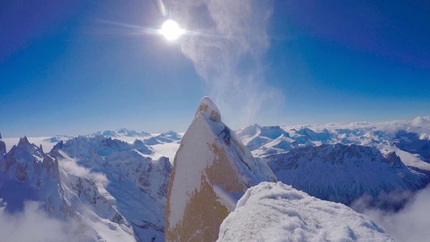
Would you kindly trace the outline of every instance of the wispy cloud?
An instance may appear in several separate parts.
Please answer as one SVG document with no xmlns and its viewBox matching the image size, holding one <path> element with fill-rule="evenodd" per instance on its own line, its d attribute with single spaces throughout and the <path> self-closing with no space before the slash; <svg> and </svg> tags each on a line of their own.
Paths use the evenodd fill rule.
<svg viewBox="0 0 430 242">
<path fill-rule="evenodd" d="M 235 117 L 227 120 L 240 125 L 247 124 L 254 121 L 255 116 L 264 108 L 276 106 L 283 102 L 282 94 L 268 84 L 264 77 L 264 65 L 262 61 L 263 56 L 269 47 L 269 39 L 266 32 L 266 28 L 273 9 L 273 1 L 247 0 L 188 0 L 171 2 L 170 16 L 178 21 L 190 32 L 181 41 L 183 53 L 193 61 L 196 70 L 205 82 L 209 94 L 220 107 L 225 117 Z"/>
<path fill-rule="evenodd" d="M 408 241 L 412 242 L 427 241 L 430 236 L 430 220 L 427 212 L 430 211 L 430 186 L 428 186 L 423 190 L 419 191 L 411 201 L 406 206 L 406 207 L 397 213 L 387 213 L 389 212 L 374 209 L 366 210 L 363 213 L 372 219 L 397 241 Z"/>
<path fill-rule="evenodd" d="M 96 172 L 93 172 L 89 169 L 79 165 L 76 159 L 71 158 L 66 154 L 64 152 L 60 151 L 61 155 L 65 158 L 60 158 L 59 163 L 59 168 L 67 174 L 71 174 L 75 176 L 84 178 L 93 181 L 100 187 L 106 187 L 108 184 L 108 180 L 105 174 L 100 173 Z"/>
<path fill-rule="evenodd" d="M 72 241 L 72 239 L 67 236 L 68 230 L 68 224 L 57 219 L 48 217 L 47 213 L 39 209 L 39 204 L 35 202 L 27 202 L 23 212 L 11 215 L 7 213 L 0 207 L 0 232 L 2 241 L 43 241 L 47 242 L 64 241 Z"/>
</svg>

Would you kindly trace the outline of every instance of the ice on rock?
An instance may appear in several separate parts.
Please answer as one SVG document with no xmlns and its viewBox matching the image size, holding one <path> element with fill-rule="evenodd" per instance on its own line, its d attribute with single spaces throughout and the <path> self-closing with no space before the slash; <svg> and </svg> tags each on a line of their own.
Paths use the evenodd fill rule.
<svg viewBox="0 0 430 242">
<path fill-rule="evenodd" d="M 234 206 L 234 197 L 240 196 L 250 187 L 264 181 L 275 181 L 276 179 L 269 167 L 260 160 L 254 159 L 235 133 L 231 130 L 231 143 L 227 145 L 220 134 L 225 125 L 221 120 L 221 115 L 218 108 L 207 96 L 201 100 L 197 109 L 195 118 L 182 139 L 180 147 L 175 156 L 174 166 L 169 184 L 166 212 L 166 224 L 165 237 L 166 241 L 214 241 L 218 238 L 219 226 Z"/>
</svg>

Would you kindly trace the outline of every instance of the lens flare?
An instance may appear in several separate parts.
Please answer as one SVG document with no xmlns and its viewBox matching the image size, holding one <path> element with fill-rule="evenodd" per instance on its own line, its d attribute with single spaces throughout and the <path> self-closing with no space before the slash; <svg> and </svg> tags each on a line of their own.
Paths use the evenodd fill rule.
<svg viewBox="0 0 430 242">
<path fill-rule="evenodd" d="M 168 14 L 165 4 L 164 5 L 163 0 L 158 0 L 157 3 L 158 1 L 158 5 L 160 10 L 164 17 L 167 17 L 168 15 Z"/>
<path fill-rule="evenodd" d="M 161 27 L 160 31 L 159 31 L 161 35 L 163 35 L 168 41 L 172 41 L 178 39 L 181 35 L 185 33 L 185 31 L 179 27 L 179 26 L 175 21 L 168 19 L 170 20 L 166 20 Z"/>
</svg>

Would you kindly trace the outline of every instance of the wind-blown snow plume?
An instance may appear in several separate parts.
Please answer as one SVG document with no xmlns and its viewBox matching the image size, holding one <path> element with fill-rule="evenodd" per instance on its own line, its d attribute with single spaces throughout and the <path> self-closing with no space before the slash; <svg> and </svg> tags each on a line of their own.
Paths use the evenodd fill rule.
<svg viewBox="0 0 430 242">
<path fill-rule="evenodd" d="M 187 0 L 172 2 L 171 17 L 178 20 L 189 32 L 182 40 L 182 50 L 185 55 L 192 60 L 199 75 L 204 79 L 210 95 L 228 117 L 234 112 L 236 117 L 242 117 L 236 125 L 247 125 L 263 106 L 272 106 L 282 100 L 282 95 L 279 93 L 264 80 L 262 61 L 263 55 L 269 47 L 269 41 L 266 31 L 267 24 L 272 12 L 272 1 L 248 0 Z M 239 109 L 242 115 L 236 115 Z"/>
</svg>

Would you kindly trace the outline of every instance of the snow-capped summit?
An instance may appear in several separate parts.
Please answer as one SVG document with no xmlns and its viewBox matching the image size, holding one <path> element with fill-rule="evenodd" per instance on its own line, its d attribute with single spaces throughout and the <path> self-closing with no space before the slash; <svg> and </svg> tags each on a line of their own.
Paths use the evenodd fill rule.
<svg viewBox="0 0 430 242">
<path fill-rule="evenodd" d="M 168 143 L 180 141 L 181 140 L 181 136 L 176 132 L 171 130 L 166 132 L 165 132 L 158 135 L 154 137 L 152 138 L 154 138 L 160 142 Z"/>
<path fill-rule="evenodd" d="M 252 151 L 254 155 L 258 156 L 271 154 L 282 153 L 291 148 L 294 148 L 298 146 L 298 142 L 294 140 L 289 136 L 291 135 L 279 126 L 264 126 L 262 127 L 257 124 L 253 124 L 238 132 L 239 136 L 246 145 L 246 147 Z"/>
<path fill-rule="evenodd" d="M 261 126 L 257 124 L 253 124 L 239 131 L 238 132 L 237 134 L 241 137 L 246 137 L 244 136 L 252 137 L 256 135 L 258 135 L 257 134 L 261 128 Z"/>
<path fill-rule="evenodd" d="M 296 134 L 304 135 L 305 139 L 312 141 L 318 141 L 326 143 L 331 140 L 330 134 L 327 129 L 324 129 L 319 132 L 316 132 L 307 127 L 303 127 L 300 129 L 296 130 Z"/>
<path fill-rule="evenodd" d="M 222 221 L 235 206 L 235 199 L 246 191 L 246 189 L 263 181 L 272 181 L 277 180 L 268 166 L 260 160 L 255 159 L 242 143 L 236 134 L 232 131 L 230 145 L 226 144 L 221 133 L 225 125 L 221 120 L 221 115 L 218 108 L 208 97 L 204 97 L 200 102 L 196 112 L 195 117 L 182 139 L 180 147 L 176 155 L 172 175 L 169 183 L 168 198 L 166 212 L 166 241 L 213 241 L 217 239 L 220 225 Z"/>
</svg>

